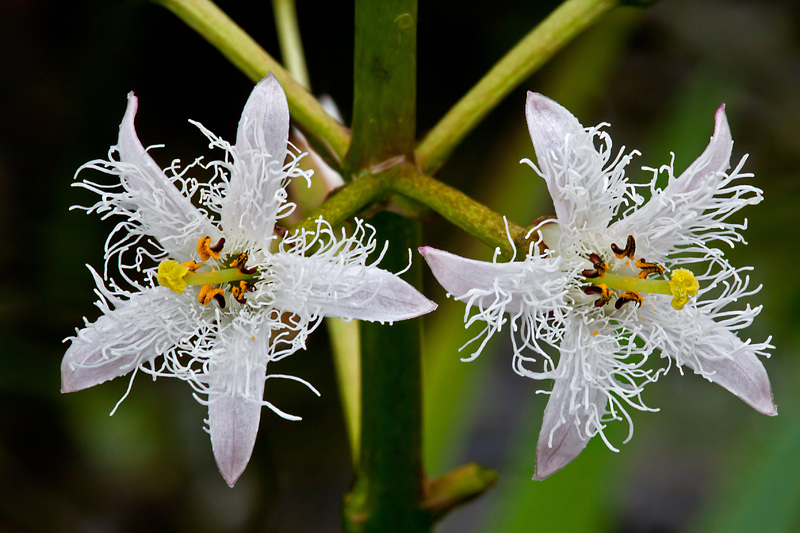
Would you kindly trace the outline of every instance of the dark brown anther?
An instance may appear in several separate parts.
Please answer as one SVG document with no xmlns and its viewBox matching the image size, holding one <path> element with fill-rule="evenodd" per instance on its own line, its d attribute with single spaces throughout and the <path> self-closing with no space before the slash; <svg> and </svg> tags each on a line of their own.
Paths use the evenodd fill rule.
<svg viewBox="0 0 800 533">
<path fill-rule="evenodd" d="M 627 257 L 632 260 L 635 256 L 635 249 L 636 247 L 634 238 L 631 234 L 627 238 L 625 249 L 621 249 L 614 243 L 611 244 L 611 248 L 617 258 L 620 259 Z"/>
<path fill-rule="evenodd" d="M 281 239 L 284 238 L 287 233 L 287 229 L 281 226 L 275 225 L 274 228 L 274 232 L 277 236 L 281 238 Z"/>
<path fill-rule="evenodd" d="M 224 309 L 226 305 L 224 294 L 220 293 L 216 293 L 213 297 L 221 309 Z"/>
<path fill-rule="evenodd" d="M 600 275 L 598 271 L 593 269 L 586 269 L 581 272 L 581 273 L 584 278 L 590 279 L 600 277 Z"/>
<path fill-rule="evenodd" d="M 583 292 L 588 295 L 594 294 L 598 294 L 601 296 L 593 303 L 597 307 L 601 307 L 607 304 L 611 299 L 614 294 L 613 290 L 608 288 L 604 283 L 599 285 L 591 285 L 583 288 Z"/>
<path fill-rule="evenodd" d="M 630 291 L 626 291 L 618 296 L 618 298 L 615 304 L 615 308 L 618 309 L 622 308 L 626 303 L 630 302 L 634 302 L 640 307 L 641 307 L 643 300 L 641 295 L 635 292 Z"/>
<path fill-rule="evenodd" d="M 224 246 L 225 242 L 225 238 L 220 238 L 216 245 L 215 244 L 212 248 L 211 246 L 210 249 L 217 253 L 221 252 Z"/>
<path fill-rule="evenodd" d="M 637 268 L 642 270 L 637 274 L 637 278 L 644 279 L 650 274 L 656 273 L 662 276 L 664 275 L 664 270 L 662 266 L 652 263 L 647 262 L 643 259 L 638 259 L 635 264 Z"/>
<path fill-rule="evenodd" d="M 597 253 L 593 253 L 589 255 L 589 260 L 593 265 L 596 272 L 596 276 L 584 276 L 588 278 L 597 277 L 603 277 L 608 269 L 608 266 Z"/>
<path fill-rule="evenodd" d="M 242 252 L 228 265 L 237 268 L 239 273 L 243 275 L 251 275 L 257 272 L 257 270 L 255 267 L 251 268 L 246 267 L 246 263 L 248 259 L 248 255 L 247 252 Z"/>
</svg>

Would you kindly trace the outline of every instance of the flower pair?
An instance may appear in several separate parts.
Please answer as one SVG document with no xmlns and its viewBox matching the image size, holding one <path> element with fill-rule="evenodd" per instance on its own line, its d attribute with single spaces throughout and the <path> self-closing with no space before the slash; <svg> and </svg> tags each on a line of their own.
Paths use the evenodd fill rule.
<svg viewBox="0 0 800 533">
<path fill-rule="evenodd" d="M 745 225 L 728 221 L 739 209 L 762 201 L 760 189 L 740 183 L 744 159 L 728 174 L 732 141 L 723 107 L 717 111 L 715 132 L 706 151 L 677 179 L 667 165 L 669 185 L 658 190 L 655 172 L 646 204 L 624 173 L 634 153 L 613 155 L 610 137 L 599 127 L 586 129 L 564 108 L 540 95 L 529 93 L 526 114 L 539 166 L 527 161 L 546 182 L 557 214 L 530 229 L 525 257 L 508 263 L 473 261 L 425 246 L 420 249 L 437 279 L 451 295 L 476 311 L 466 323 L 484 322 L 474 359 L 492 336 L 510 323 L 515 372 L 532 379 L 553 381 L 538 444 L 535 477 L 541 480 L 568 464 L 596 434 L 614 449 L 603 432 L 609 421 L 626 419 L 633 434 L 629 409 L 650 410 L 640 397 L 644 387 L 666 370 L 649 361 L 654 354 L 718 383 L 764 414 L 776 415 L 768 377 L 759 359 L 772 346 L 739 339 L 737 331 L 750 325 L 761 308 L 729 309 L 738 299 L 753 294 L 745 268 L 733 268 L 717 246 L 739 242 Z M 315 231 L 275 237 L 276 221 L 292 212 L 284 187 L 290 178 L 310 178 L 297 164 L 301 156 L 288 142 L 289 116 L 285 94 L 271 74 L 255 87 L 243 111 L 234 146 L 197 124 L 212 146 L 224 150 L 224 160 L 161 170 L 138 140 L 134 127 L 137 99 L 130 93 L 117 144 L 105 160 L 91 161 L 78 170 L 92 169 L 115 177 L 110 185 L 81 181 L 76 184 L 101 196 L 87 211 L 122 218 L 107 241 L 104 277 L 93 271 L 102 316 L 73 336 L 62 364 L 62 391 L 80 390 L 126 374 L 143 373 L 186 380 L 209 410 L 208 427 L 216 461 L 224 478 L 233 487 L 252 454 L 263 405 L 285 418 L 297 419 L 263 399 L 266 378 L 292 379 L 314 387 L 297 377 L 267 373 L 268 366 L 304 347 L 306 339 L 324 316 L 388 322 L 420 316 L 437 307 L 398 277 L 367 262 L 378 245 L 372 228 L 357 220 L 352 235 L 339 235 L 321 218 Z M 196 165 L 214 174 L 205 184 L 188 175 Z M 110 280 L 109 272 L 118 273 L 122 284 Z"/>
<path fill-rule="evenodd" d="M 454 297 L 476 311 L 466 323 L 484 322 L 479 346 L 470 359 L 478 355 L 492 335 L 510 323 L 515 372 L 528 378 L 553 380 L 537 448 L 535 479 L 542 479 L 561 469 L 582 451 L 591 437 L 598 435 L 614 450 L 603 431 L 609 421 L 627 419 L 632 437 L 630 410 L 650 410 L 641 399 L 642 388 L 667 369 L 655 368 L 649 357 L 657 355 L 680 368 L 684 366 L 725 388 L 763 414 L 776 415 L 769 379 L 758 356 L 766 356 L 770 340 L 758 343 L 740 339 L 736 332 L 750 325 L 761 308 L 730 309 L 731 305 L 759 290 L 749 288 L 748 268 L 734 268 L 718 247 L 744 241 L 740 233 L 747 226 L 729 221 L 741 208 L 761 202 L 761 190 L 741 182 L 744 159 L 728 174 L 733 143 L 723 106 L 716 112 L 715 131 L 705 152 L 676 178 L 671 165 L 662 167 L 670 180 L 664 189 L 656 188 L 657 169 L 649 187 L 650 199 L 645 203 L 625 176 L 625 168 L 634 154 L 612 153 L 611 138 L 599 127 L 586 129 L 566 109 L 542 95 L 528 93 L 526 115 L 539 166 L 527 161 L 546 182 L 557 215 L 531 228 L 525 258 L 507 263 L 474 261 L 428 247 L 420 248 L 439 283 Z"/>
<path fill-rule="evenodd" d="M 78 170 L 92 169 L 114 177 L 110 185 L 81 180 L 75 184 L 101 196 L 87 211 L 122 218 L 107 241 L 104 277 L 93 271 L 102 316 L 76 333 L 62 363 L 62 392 L 77 391 L 123 375 L 143 372 L 156 377 L 173 377 L 189 382 L 199 402 L 208 405 L 208 427 L 215 459 L 225 480 L 233 486 L 246 466 L 252 453 L 263 405 L 286 419 L 295 419 L 263 398 L 267 378 L 288 378 L 312 386 L 297 377 L 267 373 L 269 365 L 305 347 L 306 338 L 325 317 L 391 322 L 430 313 L 437 306 L 395 275 L 368 262 L 377 245 L 373 229 L 357 220 L 351 235 L 338 234 L 323 220 L 318 220 L 315 232 L 304 231 L 276 238 L 276 221 L 290 213 L 294 206 L 286 199 L 285 184 L 291 178 L 307 178 L 311 175 L 297 167 L 300 156 L 289 143 L 289 113 L 285 93 L 272 74 L 256 85 L 242 112 L 235 144 L 231 145 L 197 124 L 214 148 L 224 150 L 224 158 L 179 169 L 177 161 L 162 171 L 139 141 L 133 125 L 138 101 L 131 92 L 116 146 L 110 149 L 108 160 L 91 161 Z M 200 165 L 213 175 L 206 184 L 189 175 Z M 120 281 L 106 281 L 111 273 L 118 274 Z"/>
</svg>

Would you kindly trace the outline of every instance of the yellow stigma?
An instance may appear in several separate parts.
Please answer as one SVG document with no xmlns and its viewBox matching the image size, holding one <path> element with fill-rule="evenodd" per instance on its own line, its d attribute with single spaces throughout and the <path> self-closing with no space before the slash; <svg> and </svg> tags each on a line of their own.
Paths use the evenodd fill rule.
<svg viewBox="0 0 800 533">
<path fill-rule="evenodd" d="M 188 267 L 182 264 L 172 260 L 166 260 L 161 262 L 158 268 L 158 283 L 162 286 L 166 287 L 177 293 L 183 293 L 186 288 L 187 284 L 183 277 L 190 271 Z"/>
<path fill-rule="evenodd" d="M 669 285 L 673 298 L 672 305 L 675 309 L 680 310 L 684 307 L 691 297 L 695 296 L 699 290 L 699 284 L 691 272 L 682 268 L 680 268 L 673 271 Z"/>
</svg>

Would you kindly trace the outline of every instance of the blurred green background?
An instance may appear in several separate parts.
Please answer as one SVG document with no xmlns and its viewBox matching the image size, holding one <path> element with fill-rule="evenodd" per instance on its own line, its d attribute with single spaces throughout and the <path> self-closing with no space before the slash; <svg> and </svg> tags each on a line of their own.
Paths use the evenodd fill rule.
<svg viewBox="0 0 800 533">
<path fill-rule="evenodd" d="M 646 402 L 661 412 L 634 414 L 635 438 L 616 455 L 595 439 L 571 466 L 543 482 L 530 481 L 545 397 L 536 393 L 537 384 L 514 375 L 505 334 L 498 337 L 475 363 L 461 363 L 456 349 L 477 333 L 463 330 L 463 305 L 452 302 L 430 278 L 426 292 L 441 305 L 426 323 L 426 463 L 434 476 L 465 462 L 477 461 L 500 472 L 500 483 L 483 498 L 445 518 L 438 532 L 618 531 L 629 532 L 716 531 L 797 531 L 800 527 L 800 410 L 797 311 L 800 289 L 792 282 L 800 237 L 795 205 L 800 187 L 800 1 L 666 0 L 649 9 L 620 8 L 578 39 L 502 103 L 457 151 L 438 176 L 522 224 L 553 210 L 540 179 L 518 160 L 533 156 L 523 116 L 525 90 L 535 90 L 557 99 L 587 125 L 609 121 L 615 145 L 642 150 L 629 171 L 632 179 L 648 179 L 637 167 L 667 164 L 672 150 L 677 174 L 703 150 L 713 129 L 713 111 L 725 101 L 735 141 L 734 158 L 751 153 L 746 168 L 765 192 L 766 202 L 745 212 L 749 245 L 732 251 L 734 264 L 755 266 L 752 279 L 765 287 L 751 302 L 765 309 L 747 335 L 757 340 L 773 335 L 774 356 L 766 362 L 781 415 L 764 418 L 718 387 L 676 370 L 644 393 Z M 216 470 L 203 421 L 206 414 L 184 383 L 138 377 L 132 392 L 112 418 L 107 416 L 128 385 L 125 378 L 63 397 L 59 392 L 59 368 L 66 338 L 86 318 L 95 320 L 91 277 L 83 264 L 102 265 L 103 244 L 112 223 L 67 209 L 95 199 L 69 185 L 78 165 L 106 154 L 116 137 L 128 90 L 141 98 L 137 126 L 144 144 L 167 144 L 153 155 L 163 164 L 207 154 L 206 141 L 186 120 L 193 118 L 224 138 L 233 139 L 240 111 L 253 84 L 166 10 L 145 2 L 6 0 L 0 5 L 0 318 L 0 532 L 259 531 L 338 531 L 338 507 L 351 479 L 346 438 L 325 334 L 320 328 L 308 348 L 273 369 L 308 379 L 323 393 L 320 400 L 297 384 L 269 381 L 268 400 L 305 420 L 288 423 L 265 410 L 253 459 L 235 489 L 229 489 Z M 469 3 L 444 0 L 419 3 L 419 132 L 424 133 L 508 49 L 558 3 L 515 0 Z M 297 2 L 314 92 L 331 94 L 348 117 L 352 87 L 352 3 Z M 223 2 L 221 6 L 274 55 L 278 54 L 269 2 Z M 489 258 L 492 251 L 432 215 L 426 222 L 426 243 L 467 256 Z"/>
</svg>

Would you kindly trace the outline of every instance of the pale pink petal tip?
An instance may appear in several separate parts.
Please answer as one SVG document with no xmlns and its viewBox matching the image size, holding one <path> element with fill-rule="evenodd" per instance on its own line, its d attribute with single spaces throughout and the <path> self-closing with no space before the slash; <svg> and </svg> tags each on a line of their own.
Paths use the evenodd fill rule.
<svg viewBox="0 0 800 533">
<path fill-rule="evenodd" d="M 491 290 L 495 285 L 497 281 L 517 273 L 522 263 L 496 263 L 469 259 L 441 250 L 426 246 L 419 249 L 429 267 L 439 283 L 451 294 L 455 297 L 462 296 L 472 289 Z"/>
<path fill-rule="evenodd" d="M 729 143 L 731 138 L 730 130 L 725 109 L 725 105 L 723 102 L 720 106 L 715 113 L 715 127 L 714 136 L 724 136 L 724 140 Z"/>
<path fill-rule="evenodd" d="M 220 473 L 230 487 L 234 486 L 244 471 L 251 457 L 253 451 L 260 419 L 261 404 L 238 397 L 224 397 L 216 400 L 209 405 L 209 426 L 213 451 Z"/>
<path fill-rule="evenodd" d="M 561 425 L 554 431 L 552 439 L 552 446 L 548 446 L 549 436 L 549 430 L 544 423 L 537 448 L 534 480 L 543 480 L 562 469 L 576 458 L 586 447 L 588 440 L 583 440 L 574 424 L 565 423 Z"/>
<path fill-rule="evenodd" d="M 773 396 L 769 377 L 763 364 L 757 355 L 753 353 L 743 352 L 732 358 L 720 358 L 716 359 L 706 358 L 702 361 L 702 371 L 698 371 L 697 366 L 691 359 L 683 363 L 710 381 L 726 389 L 742 400 L 758 412 L 768 416 L 777 416 L 777 408 L 773 400 Z M 734 339 L 737 343 L 742 344 L 740 340 Z"/>
<path fill-rule="evenodd" d="M 767 416 L 777 416 L 778 412 L 776 404 L 774 402 L 771 386 L 768 380 L 760 385 L 758 392 L 748 397 L 743 394 L 736 394 L 749 405 L 758 412 Z"/>
</svg>

